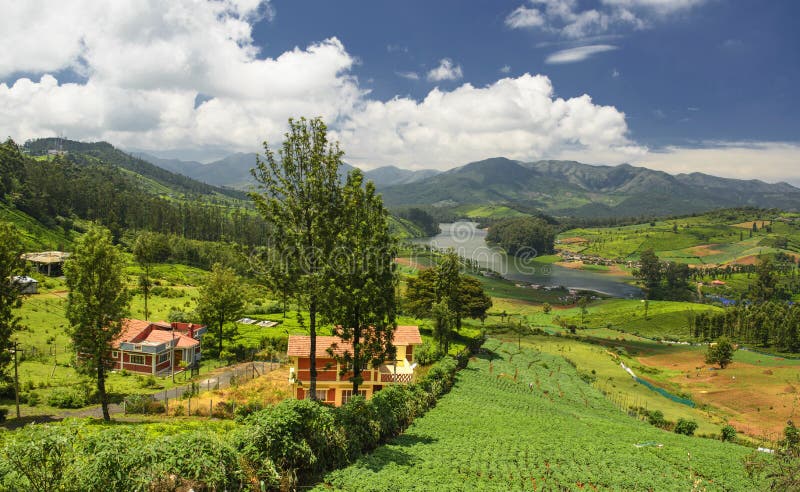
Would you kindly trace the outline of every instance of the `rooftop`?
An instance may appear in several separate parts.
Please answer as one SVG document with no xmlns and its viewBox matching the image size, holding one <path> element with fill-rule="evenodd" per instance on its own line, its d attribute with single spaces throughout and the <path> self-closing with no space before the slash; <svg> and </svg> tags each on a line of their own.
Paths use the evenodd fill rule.
<svg viewBox="0 0 800 492">
<path fill-rule="evenodd" d="M 331 357 L 327 350 L 333 347 L 333 351 L 334 355 L 341 356 L 348 352 L 352 353 L 352 342 L 343 340 L 337 336 L 316 336 L 316 345 L 315 356 L 319 358 L 324 358 Z M 423 343 L 417 326 L 397 326 L 393 335 L 392 344 L 396 346 L 419 345 Z M 287 355 L 300 357 L 309 356 L 311 347 L 310 336 L 300 335 L 290 335 L 288 342 Z"/>
</svg>

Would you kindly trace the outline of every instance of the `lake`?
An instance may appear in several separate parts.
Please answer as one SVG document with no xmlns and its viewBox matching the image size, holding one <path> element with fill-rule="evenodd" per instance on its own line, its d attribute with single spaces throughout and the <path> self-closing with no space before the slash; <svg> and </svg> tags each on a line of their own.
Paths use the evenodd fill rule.
<svg viewBox="0 0 800 492">
<path fill-rule="evenodd" d="M 414 240 L 419 244 L 425 244 L 438 249 L 453 248 L 461 257 L 471 260 L 482 267 L 490 269 L 513 281 L 548 286 L 561 286 L 572 289 L 590 290 L 621 298 L 641 298 L 643 294 L 640 288 L 625 283 L 630 277 L 572 269 L 556 265 L 544 264 L 508 256 L 499 248 L 486 245 L 486 230 L 477 228 L 477 223 L 462 221 L 460 222 L 440 224 L 440 233 L 436 236 Z M 534 258 L 535 252 L 531 251 L 528 256 Z"/>
</svg>

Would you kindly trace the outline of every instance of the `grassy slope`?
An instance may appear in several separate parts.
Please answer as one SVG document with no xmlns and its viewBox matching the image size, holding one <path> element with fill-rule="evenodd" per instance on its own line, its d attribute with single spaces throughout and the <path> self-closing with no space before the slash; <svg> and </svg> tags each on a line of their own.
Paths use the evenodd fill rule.
<svg viewBox="0 0 800 492">
<path fill-rule="evenodd" d="M 59 229 L 50 229 L 32 217 L 4 203 L 0 202 L 0 221 L 12 222 L 17 228 L 21 234 L 21 239 L 26 250 L 56 250 L 60 248 L 67 248 L 71 245 L 77 234 L 71 231 L 69 236 L 65 236 L 63 230 Z"/>
<path fill-rule="evenodd" d="M 328 474 L 324 480 L 333 490 L 375 490 L 578 490 L 586 487 L 621 490 L 688 490 L 695 486 L 709 490 L 752 490 L 761 488 L 764 484 L 753 483 L 745 475 L 741 460 L 750 453 L 749 449 L 716 441 L 667 433 L 620 413 L 595 389 L 582 382 L 574 370 L 562 358 L 530 350 L 517 353 L 516 345 L 490 341 L 487 345 L 495 359 L 490 365 L 488 354 L 475 359 L 460 375 L 456 387 L 431 411 L 412 425 L 406 433 L 345 469 Z M 664 446 L 636 448 L 634 443 L 657 442 Z"/>
</svg>

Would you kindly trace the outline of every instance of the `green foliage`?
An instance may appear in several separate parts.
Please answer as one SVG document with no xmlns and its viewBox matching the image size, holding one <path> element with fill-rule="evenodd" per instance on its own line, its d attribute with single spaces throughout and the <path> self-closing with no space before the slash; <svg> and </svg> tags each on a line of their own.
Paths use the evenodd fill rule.
<svg viewBox="0 0 800 492">
<path fill-rule="evenodd" d="M 720 436 L 722 441 L 727 441 L 731 442 L 735 440 L 737 433 L 736 429 L 730 424 L 727 424 L 721 428 Z"/>
<path fill-rule="evenodd" d="M 201 319 L 210 326 L 215 327 L 218 346 L 217 354 L 221 354 L 223 349 L 223 340 L 232 338 L 235 332 L 224 332 L 225 324 L 233 321 L 242 313 L 244 306 L 244 300 L 242 295 L 240 281 L 233 270 L 218 263 L 213 266 L 212 271 L 206 282 L 200 289 L 197 311 Z"/>
<path fill-rule="evenodd" d="M 55 388 L 47 395 L 47 405 L 58 408 L 68 408 L 72 409 L 86 407 L 89 403 L 84 392 L 73 387 L 71 388 Z"/>
<path fill-rule="evenodd" d="M 716 343 L 709 344 L 706 354 L 705 362 L 711 364 L 718 364 L 723 369 L 733 360 L 733 354 L 735 350 L 733 345 L 728 338 L 723 336 L 717 339 Z"/>
<path fill-rule="evenodd" d="M 416 348 L 414 354 L 414 358 L 417 363 L 424 366 L 429 365 L 439 360 L 444 354 L 438 345 L 433 343 L 429 340 L 424 340 L 422 345 Z"/>
<path fill-rule="evenodd" d="M 764 482 L 746 477 L 740 461 L 750 449 L 714 440 L 693 438 L 656 429 L 621 412 L 598 391 L 582 382 L 576 372 L 562 357 L 547 354 L 490 339 L 465 371 L 459 372 L 457 385 L 421 418 L 417 418 L 402 435 L 355 461 L 350 467 L 327 474 L 315 490 L 534 490 L 678 490 L 696 488 L 717 489 L 721 483 L 730 490 L 763 490 Z M 641 449 L 634 444 L 657 442 L 664 446 Z M 685 457 L 691 451 L 691 464 Z"/>
<path fill-rule="evenodd" d="M 396 319 L 396 289 L 398 281 L 394 260 L 397 254 L 397 246 L 390 234 L 388 224 L 388 214 L 372 182 L 363 183 L 363 176 L 360 170 L 354 170 L 349 173 L 342 191 L 342 207 L 338 221 L 337 250 L 326 272 L 327 282 L 332 288 L 326 289 L 325 300 L 321 307 L 321 313 L 337 327 L 337 335 L 350 347 L 341 352 L 334 347 L 329 348 L 329 353 L 343 365 L 343 373 L 352 372 L 353 390 L 355 394 L 362 381 L 362 369 L 376 367 L 387 359 L 395 360 L 394 349 L 391 344 Z"/>
<path fill-rule="evenodd" d="M 64 267 L 67 285 L 69 290 L 66 312 L 71 328 L 71 336 L 75 348 L 81 356 L 80 369 L 95 380 L 105 420 L 111 420 L 108 411 L 108 401 L 105 388 L 106 368 L 110 358 L 109 345 L 122 331 L 122 320 L 127 311 L 129 298 L 121 253 L 112 243 L 109 230 L 93 225 L 80 239 L 73 254 L 66 263 Z"/>
<path fill-rule="evenodd" d="M 667 427 L 668 422 L 666 420 L 662 411 L 658 410 L 653 410 L 655 411 L 650 411 L 647 417 L 649 424 L 656 427 L 663 428 Z"/>
<path fill-rule="evenodd" d="M 0 382 L 4 382 L 8 376 L 7 372 L 9 363 L 12 357 L 10 350 L 13 346 L 12 335 L 21 328 L 20 318 L 15 310 L 20 307 L 23 295 L 18 284 L 12 281 L 12 277 L 24 274 L 24 263 L 21 259 L 22 245 L 16 228 L 10 223 L 0 222 Z"/>
<path fill-rule="evenodd" d="M 693 435 L 698 426 L 697 422 L 692 420 L 688 420 L 681 418 L 676 424 L 674 430 L 675 433 L 689 436 Z"/>
<path fill-rule="evenodd" d="M 540 218 L 524 216 L 504 219 L 492 224 L 486 237 L 487 242 L 499 245 L 510 255 L 531 259 L 537 256 L 550 254 L 554 251 L 555 229 L 546 221 Z"/>
</svg>

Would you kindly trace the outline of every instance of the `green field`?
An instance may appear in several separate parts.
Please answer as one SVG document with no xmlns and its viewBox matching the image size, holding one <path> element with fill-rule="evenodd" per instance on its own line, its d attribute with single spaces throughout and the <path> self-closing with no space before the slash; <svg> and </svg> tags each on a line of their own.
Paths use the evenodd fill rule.
<svg viewBox="0 0 800 492">
<path fill-rule="evenodd" d="M 594 489 L 631 490 L 756 490 L 764 488 L 765 484 L 751 481 L 745 473 L 742 461 L 753 450 L 715 440 L 682 436 L 660 430 L 620 412 L 597 390 L 581 380 L 574 369 L 562 358 L 531 349 L 517 350 L 516 345 L 490 341 L 485 346 L 487 352 L 472 360 L 468 368 L 460 373 L 456 386 L 434 409 L 417 421 L 401 436 L 345 469 L 326 474 L 318 490 L 565 490 Z"/>
<path fill-rule="evenodd" d="M 571 229 L 560 234 L 558 248 L 568 251 L 613 259 L 636 260 L 642 251 L 652 248 L 662 260 L 693 264 L 723 264 L 754 255 L 771 254 L 782 250 L 775 247 L 776 241 L 782 238 L 786 240 L 786 246 L 783 251 L 800 252 L 800 230 L 796 222 L 786 221 L 782 214 L 772 213 L 770 217 L 756 218 L 761 213 L 753 212 L 719 212 L 693 217 L 686 217 L 626 226 Z M 743 226 L 757 221 L 759 230 L 751 234 L 751 230 Z M 771 232 L 760 228 L 762 222 L 771 226 Z"/>
</svg>

